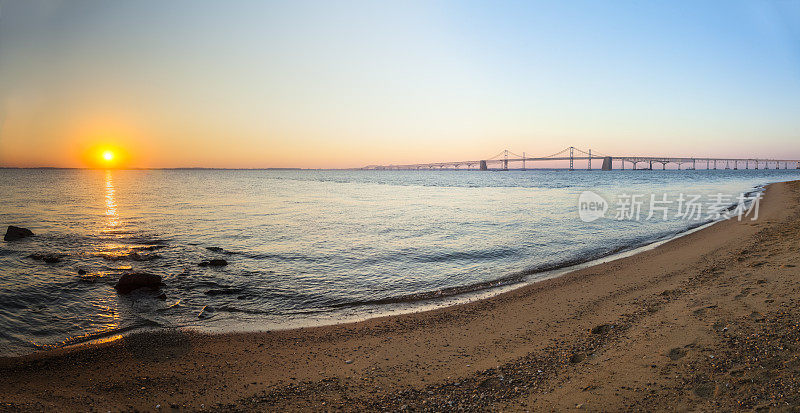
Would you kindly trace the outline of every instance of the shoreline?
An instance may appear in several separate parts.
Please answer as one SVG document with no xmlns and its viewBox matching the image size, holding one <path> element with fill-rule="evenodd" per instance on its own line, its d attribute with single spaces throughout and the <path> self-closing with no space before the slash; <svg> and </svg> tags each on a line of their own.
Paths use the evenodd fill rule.
<svg viewBox="0 0 800 413">
<path fill-rule="evenodd" d="M 240 319 L 228 319 L 218 322 L 211 320 L 203 325 L 189 323 L 179 326 L 166 326 L 155 323 L 140 323 L 120 326 L 108 330 L 91 332 L 69 337 L 53 344 L 42 344 L 35 348 L 15 349 L 0 355 L 0 359 L 22 357 L 37 353 L 109 342 L 134 333 L 177 329 L 203 334 L 218 334 L 275 331 L 325 326 L 364 321 L 368 319 L 427 311 L 489 298 L 509 291 L 587 267 L 626 257 L 652 248 L 718 222 L 691 221 L 684 230 L 664 232 L 639 239 L 605 253 L 590 253 L 587 258 L 577 258 L 565 259 L 554 264 L 514 272 L 490 281 L 426 291 L 402 296 L 393 296 L 383 299 L 348 303 L 325 310 L 317 310 L 287 314 L 272 318 L 261 313 L 238 312 Z M 747 189 L 746 195 L 764 191 L 764 184 L 758 184 Z"/>
<path fill-rule="evenodd" d="M 492 298 L 498 295 L 586 268 L 624 258 L 656 248 L 661 245 L 724 221 L 724 220 L 698 223 L 670 236 L 657 237 L 637 246 L 629 246 L 585 261 L 573 260 L 574 263 L 562 266 L 529 273 L 514 274 L 481 284 L 501 284 L 443 296 L 408 300 L 392 297 L 397 302 L 355 304 L 344 306 L 340 309 L 331 311 L 321 311 L 300 315 L 291 315 L 296 318 L 287 322 L 271 322 L 267 328 L 249 327 L 260 320 L 239 321 L 235 327 L 227 326 L 223 328 L 186 326 L 169 328 L 157 325 L 132 325 L 108 331 L 97 332 L 86 336 L 91 338 L 72 337 L 58 344 L 47 346 L 29 353 L 13 355 L 0 355 L 0 360 L 9 360 L 62 349 L 73 350 L 123 339 L 126 335 L 143 333 L 154 334 L 178 330 L 191 333 L 212 335 L 246 333 L 264 333 L 272 331 L 281 331 L 355 323 L 376 318 L 388 317 L 429 311 Z M 506 283 L 502 282 L 513 277 L 521 280 Z M 747 193 L 763 191 L 763 186 Z M 353 315 L 344 314 L 348 310 L 352 310 Z M 423 292 L 419 294 L 428 294 L 432 292 Z"/>
<path fill-rule="evenodd" d="M 714 370 L 683 377 L 680 366 L 690 360 L 696 366 L 709 360 L 706 349 L 723 355 L 725 334 L 737 333 L 732 320 L 744 317 L 741 330 L 759 327 L 746 322 L 781 316 L 773 313 L 793 299 L 791 295 L 776 296 L 776 291 L 791 291 L 792 277 L 798 274 L 793 232 L 781 229 L 800 224 L 800 182 L 769 184 L 758 222 L 719 221 L 689 231 L 649 249 L 515 288 L 488 298 L 422 312 L 376 317 L 352 323 L 265 332 L 210 334 L 182 331 L 132 334 L 116 341 L 54 350 L 0 361 L 1 407 L 25 410 L 95 408 L 154 410 L 156 405 L 180 409 L 224 409 L 263 410 L 268 408 L 369 410 L 429 407 L 439 411 L 453 406 L 523 410 L 530 407 L 561 409 L 580 406 L 595 409 L 646 408 L 669 397 L 673 408 L 713 408 L 717 395 L 723 394 Z M 755 254 L 754 239 L 774 231 L 783 242 L 772 242 L 770 252 Z M 772 288 L 784 287 L 768 294 L 758 289 Z M 742 267 L 752 274 L 742 280 Z M 89 390 L 98 384 L 103 392 Z M 677 331 L 664 331 L 664 324 Z"/>
</svg>

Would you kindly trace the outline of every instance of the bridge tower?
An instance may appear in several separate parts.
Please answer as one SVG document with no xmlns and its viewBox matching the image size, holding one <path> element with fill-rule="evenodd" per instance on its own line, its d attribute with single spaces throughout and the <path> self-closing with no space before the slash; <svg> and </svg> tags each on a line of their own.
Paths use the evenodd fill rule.
<svg viewBox="0 0 800 413">
<path fill-rule="evenodd" d="M 589 153 L 588 166 L 588 170 L 592 170 L 591 165 L 592 156 L 591 155 L 591 149 L 589 149 Z"/>
<path fill-rule="evenodd" d="M 613 164 L 612 166 L 613 158 L 609 156 L 607 156 L 603 158 L 602 170 L 605 171 L 609 171 L 613 169 Z"/>
<path fill-rule="evenodd" d="M 484 171 L 488 170 L 487 164 L 486 160 L 481 160 L 479 166 L 479 170 Z"/>
<path fill-rule="evenodd" d="M 525 171 L 526 169 L 525 151 L 524 153 L 523 151 L 522 162 L 522 170 Z"/>
<path fill-rule="evenodd" d="M 570 149 L 570 161 L 569 170 L 572 171 L 574 170 L 574 162 L 573 155 L 574 147 L 570 146 L 569 151 Z"/>
</svg>

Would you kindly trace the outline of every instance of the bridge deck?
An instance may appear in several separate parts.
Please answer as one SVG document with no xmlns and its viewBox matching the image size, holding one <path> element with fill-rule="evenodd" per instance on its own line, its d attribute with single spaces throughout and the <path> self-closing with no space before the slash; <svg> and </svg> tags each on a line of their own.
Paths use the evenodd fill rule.
<svg viewBox="0 0 800 413">
<path fill-rule="evenodd" d="M 696 157 L 646 156 L 610 156 L 592 155 L 591 151 L 587 152 L 574 147 L 569 147 L 554 155 L 542 157 L 532 157 L 522 156 L 509 157 L 510 151 L 500 152 L 506 156 L 498 158 L 497 156 L 488 159 L 409 164 L 391 165 L 370 165 L 360 169 L 420 169 L 449 168 L 458 169 L 463 166 L 470 169 L 474 166 L 480 166 L 483 162 L 488 169 L 488 165 L 499 165 L 503 169 L 507 169 L 509 164 L 525 165 L 529 162 L 558 161 L 569 161 L 571 170 L 575 161 L 608 160 L 620 162 L 622 170 L 627 162 L 635 168 L 639 163 L 660 164 L 664 167 L 668 164 L 692 164 L 696 167 L 698 163 L 710 169 L 710 165 L 720 163 L 725 164 L 729 170 L 732 163 L 734 169 L 738 169 L 739 164 L 744 164 L 745 169 L 750 169 L 751 164 L 755 164 L 753 169 L 758 169 L 762 163 L 767 169 L 771 164 L 775 164 L 775 169 L 779 168 L 782 163 L 785 170 L 789 164 L 794 164 L 794 168 L 800 169 L 800 160 L 788 159 L 760 158 L 730 158 Z M 579 152 L 576 157 L 573 152 Z"/>
</svg>

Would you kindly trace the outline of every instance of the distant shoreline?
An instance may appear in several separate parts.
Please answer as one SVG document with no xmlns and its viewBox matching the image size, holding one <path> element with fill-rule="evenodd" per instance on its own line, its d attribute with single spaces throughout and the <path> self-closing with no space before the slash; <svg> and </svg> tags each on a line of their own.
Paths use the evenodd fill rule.
<svg viewBox="0 0 800 413">
<path fill-rule="evenodd" d="M 597 173 L 634 172 L 723 172 L 740 171 L 744 172 L 761 171 L 800 171 L 800 169 L 793 168 L 783 169 L 703 169 L 652 169 L 615 169 L 611 171 L 579 169 L 570 170 L 569 168 L 510 168 L 506 170 L 498 169 L 481 170 L 477 169 L 454 169 L 450 168 L 440 169 L 422 169 L 418 170 L 408 169 L 374 169 L 352 168 L 298 168 L 294 167 L 242 168 L 185 167 L 163 168 L 99 168 L 77 167 L 12 167 L 0 166 L 0 170 L 87 170 L 136 171 L 159 170 L 173 170 L 182 171 L 186 170 L 209 171 L 354 171 L 377 172 L 482 172 L 511 172 L 544 171 L 592 172 Z"/>
<path fill-rule="evenodd" d="M 200 170 L 313 170 L 315 169 L 297 168 L 219 168 L 197 167 L 158 168 L 90 168 L 68 167 L 0 167 L 0 170 L 6 169 L 21 170 L 124 170 Z"/>
</svg>

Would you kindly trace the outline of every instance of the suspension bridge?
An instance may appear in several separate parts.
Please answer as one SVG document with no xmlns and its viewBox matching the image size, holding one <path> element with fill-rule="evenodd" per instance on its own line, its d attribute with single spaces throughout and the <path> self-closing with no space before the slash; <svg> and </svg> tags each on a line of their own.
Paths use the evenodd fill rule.
<svg viewBox="0 0 800 413">
<path fill-rule="evenodd" d="M 487 170 L 494 170 L 525 169 L 533 166 L 538 162 L 569 161 L 569 170 L 574 170 L 576 162 L 586 161 L 588 171 L 592 169 L 592 160 L 602 170 L 613 170 L 617 164 L 618 169 L 625 170 L 627 165 L 629 169 L 638 170 L 667 169 L 667 165 L 673 165 L 680 169 L 694 170 L 699 169 L 800 169 L 800 160 L 793 160 L 758 158 L 728 158 L 694 157 L 644 156 L 613 156 L 595 152 L 590 149 L 586 151 L 571 146 L 556 153 L 546 156 L 527 156 L 524 151 L 521 155 L 505 150 L 494 156 L 485 159 L 427 163 L 391 165 L 369 165 L 359 169 L 368 170 L 438 170 L 442 169 Z"/>
</svg>

